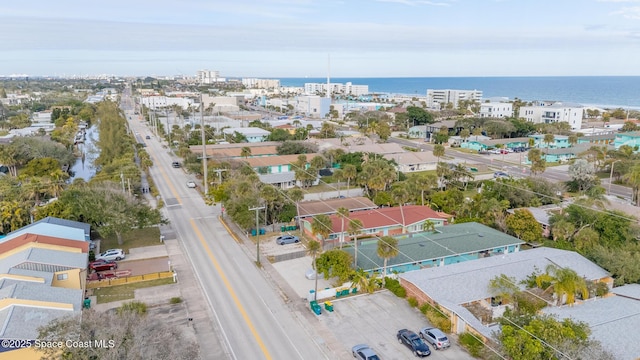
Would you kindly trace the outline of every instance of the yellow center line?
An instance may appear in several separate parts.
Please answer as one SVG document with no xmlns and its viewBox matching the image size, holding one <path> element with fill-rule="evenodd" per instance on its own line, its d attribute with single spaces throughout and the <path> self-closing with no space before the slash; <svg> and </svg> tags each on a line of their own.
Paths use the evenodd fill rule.
<svg viewBox="0 0 640 360">
<path fill-rule="evenodd" d="M 170 191 L 178 203 L 179 204 L 181 205 L 181 200 L 175 188 L 170 180 L 166 174 L 164 170 L 164 167 L 160 166 L 158 166 L 158 162 L 156 158 L 152 153 L 147 151 L 148 154 L 153 162 L 153 164 L 157 166 L 161 175 L 170 189 Z M 165 205 L 167 205 L 166 203 L 165 201 Z"/>
<path fill-rule="evenodd" d="M 220 276 L 227 290 L 231 296 L 235 304 L 261 349 L 266 359 L 273 359 L 261 338 L 257 332 L 249 317 L 241 303 L 219 263 L 206 243 L 204 237 L 193 219 L 190 219 L 191 225 L 194 230 L 196 235 L 212 262 L 216 270 Z"/>
</svg>

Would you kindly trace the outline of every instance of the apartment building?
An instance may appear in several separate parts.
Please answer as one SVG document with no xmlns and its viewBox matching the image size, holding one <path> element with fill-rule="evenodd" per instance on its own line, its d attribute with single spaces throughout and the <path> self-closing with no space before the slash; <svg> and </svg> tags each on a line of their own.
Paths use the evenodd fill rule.
<svg viewBox="0 0 640 360">
<path fill-rule="evenodd" d="M 480 106 L 480 118 L 502 118 L 509 117 L 513 116 L 513 104 L 506 102 L 491 102 L 487 103 L 482 103 Z"/>
<path fill-rule="evenodd" d="M 427 107 L 437 109 L 443 108 L 449 103 L 453 104 L 453 107 L 457 108 L 460 101 L 468 100 L 480 102 L 483 96 L 483 92 L 479 90 L 466 90 L 444 89 L 439 90 L 433 89 L 427 89 Z"/>
<path fill-rule="evenodd" d="M 280 80 L 274 79 L 268 79 L 248 78 L 244 78 L 241 80 L 243 85 L 247 88 L 270 89 L 276 89 L 280 88 Z"/>
<path fill-rule="evenodd" d="M 296 97 L 294 105 L 296 111 L 303 113 L 307 116 L 314 118 L 322 118 L 326 117 L 330 110 L 331 103 L 331 99 L 325 97 L 321 97 L 317 95 L 308 95 L 304 96 L 300 96 Z"/>
<path fill-rule="evenodd" d="M 227 79 L 219 77 L 219 71 L 212 71 L 205 69 L 197 71 L 196 78 L 197 78 L 197 82 L 201 84 L 210 84 L 218 82 L 223 82 Z"/>
<path fill-rule="evenodd" d="M 368 85 L 355 85 L 350 82 L 345 83 L 347 84 L 337 83 L 330 83 L 328 87 L 326 83 L 305 83 L 304 90 L 306 94 L 326 93 L 327 89 L 330 88 L 331 90 L 331 94 L 337 94 L 352 95 L 357 96 L 369 94 L 369 90 Z"/>
<path fill-rule="evenodd" d="M 572 130 L 576 130 L 581 129 L 584 110 L 584 108 L 581 104 L 547 101 L 542 102 L 535 102 L 533 106 L 524 106 L 519 109 L 519 117 L 536 124 L 543 123 L 547 123 L 568 122 Z"/>
</svg>

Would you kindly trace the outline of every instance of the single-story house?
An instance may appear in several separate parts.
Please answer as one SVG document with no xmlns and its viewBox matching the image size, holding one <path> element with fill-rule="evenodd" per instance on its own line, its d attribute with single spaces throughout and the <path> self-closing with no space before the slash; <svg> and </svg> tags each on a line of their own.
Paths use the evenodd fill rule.
<svg viewBox="0 0 640 360">
<path fill-rule="evenodd" d="M 523 241 L 479 223 L 471 222 L 438 227 L 433 231 L 426 231 L 394 236 L 398 241 L 399 256 L 389 259 L 387 272 L 397 272 L 401 273 L 425 268 L 442 266 L 492 256 L 502 255 L 519 251 Z M 382 271 L 384 261 L 377 254 L 377 245 L 378 239 L 370 240 L 359 241 L 358 253 L 365 256 L 358 256 L 358 267 L 367 271 Z"/>
<path fill-rule="evenodd" d="M 534 139 L 535 143 L 534 146 L 540 148 L 547 148 L 547 147 L 551 149 L 564 148 L 570 147 L 571 145 L 568 140 L 568 136 L 560 135 L 554 135 L 554 140 L 552 143 L 548 143 L 544 142 L 545 134 L 537 134 L 533 135 L 528 136 Z"/>
<path fill-rule="evenodd" d="M 604 134 L 577 137 L 577 145 L 588 144 L 594 146 L 610 145 L 614 143 L 615 137 L 615 133 L 611 132 L 610 133 Z"/>
<path fill-rule="evenodd" d="M 259 174 L 265 174 L 289 172 L 293 172 L 296 170 L 290 165 L 297 161 L 299 155 L 277 155 L 275 156 L 269 156 L 237 159 L 235 160 L 245 162 Z M 310 161 L 315 157 L 320 155 L 318 154 L 305 154 L 307 161 L 306 167 L 310 167 Z"/>
<path fill-rule="evenodd" d="M 640 131 L 633 131 L 631 132 L 627 132 L 619 133 L 615 135 L 614 143 L 615 149 L 617 149 L 622 146 L 625 145 L 631 146 L 633 148 L 640 145 Z"/>
<path fill-rule="evenodd" d="M 504 311 L 504 305 L 492 306 L 491 299 L 494 295 L 490 290 L 489 285 L 491 280 L 503 274 L 516 280 L 516 285 L 522 287 L 520 282 L 536 271 L 544 271 L 548 265 L 571 269 L 586 280 L 605 282 L 610 288 L 614 282 L 609 273 L 576 252 L 543 247 L 534 249 L 481 258 L 471 261 L 466 261 L 445 266 L 434 267 L 403 273 L 399 275 L 401 285 L 406 289 L 408 297 L 416 298 L 421 305 L 426 302 L 439 305 L 442 311 L 449 315 L 452 325 L 452 331 L 459 334 L 469 330 L 488 339 L 493 337 L 495 331 L 499 331 L 499 325 L 478 319 L 469 309 L 473 304 L 491 310 L 495 317 Z"/>
<path fill-rule="evenodd" d="M 301 219 L 323 214 L 329 215 L 337 213 L 337 209 L 342 208 L 346 208 L 351 212 L 375 209 L 379 207 L 369 199 L 361 196 L 357 197 L 337 198 L 324 200 L 308 201 L 298 202 L 298 217 Z"/>
<path fill-rule="evenodd" d="M 409 151 L 408 152 L 388 154 L 385 154 L 383 157 L 388 160 L 394 160 L 397 165 L 397 170 L 404 173 L 409 172 L 436 170 L 437 166 L 438 158 L 434 156 L 432 151 L 413 152 Z"/>
<path fill-rule="evenodd" d="M 270 132 L 266 130 L 260 128 L 254 127 L 236 127 L 234 128 L 225 128 L 222 130 L 225 135 L 232 135 L 237 132 L 245 136 L 247 140 L 247 142 L 251 143 L 260 142 L 264 141 L 270 134 Z"/>
<path fill-rule="evenodd" d="M 568 318 L 588 324 L 591 331 L 591 339 L 599 341 L 603 348 L 614 355 L 615 359 L 624 360 L 636 360 L 640 354 L 640 344 L 638 340 L 637 327 L 640 320 L 640 284 L 630 284 L 611 289 L 614 296 L 609 296 L 593 301 L 585 301 L 578 306 L 548 307 L 543 309 L 543 313 L 556 315 L 561 319 Z"/>
<path fill-rule="evenodd" d="M 363 226 L 358 237 L 370 237 L 391 235 L 395 235 L 403 233 L 403 228 L 407 232 L 417 232 L 422 231 L 425 221 L 430 220 L 436 227 L 446 225 L 450 215 L 435 211 L 426 206 L 412 205 L 408 205 L 401 207 L 388 207 L 369 210 L 355 211 L 349 214 L 349 219 L 358 219 L 362 222 Z M 340 239 L 342 232 L 342 219 L 336 215 L 331 215 L 332 229 L 325 241 L 336 241 Z M 303 231 L 313 238 L 318 238 L 313 234 L 311 226 L 313 218 L 301 219 L 301 226 Z M 349 238 L 348 229 L 348 221 L 345 221 L 344 238 Z"/>
<path fill-rule="evenodd" d="M 498 139 L 486 140 L 474 140 L 475 136 L 471 136 L 467 141 L 461 144 L 461 148 L 466 148 L 474 150 L 485 150 L 489 149 L 496 148 L 496 145 L 500 145 L 504 148 L 529 147 L 529 137 L 513 138 Z"/>
</svg>

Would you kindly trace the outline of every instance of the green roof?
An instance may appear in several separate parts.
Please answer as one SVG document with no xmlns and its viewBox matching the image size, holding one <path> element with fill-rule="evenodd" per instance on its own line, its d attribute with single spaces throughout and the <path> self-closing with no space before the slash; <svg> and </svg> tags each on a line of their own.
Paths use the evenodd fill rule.
<svg viewBox="0 0 640 360">
<path fill-rule="evenodd" d="M 485 250 L 490 250 L 501 247 L 526 243 L 521 240 L 481 224 L 473 222 L 449 225 L 437 228 L 438 233 L 424 232 L 400 235 L 395 237 L 398 241 L 399 254 L 394 258 L 389 259 L 387 266 L 392 266 L 408 264 L 464 254 L 475 253 Z M 377 256 L 377 240 L 363 240 L 358 247 L 358 267 L 367 270 L 383 267 L 383 260 Z M 346 248 L 347 251 L 353 254 L 353 248 Z"/>
</svg>

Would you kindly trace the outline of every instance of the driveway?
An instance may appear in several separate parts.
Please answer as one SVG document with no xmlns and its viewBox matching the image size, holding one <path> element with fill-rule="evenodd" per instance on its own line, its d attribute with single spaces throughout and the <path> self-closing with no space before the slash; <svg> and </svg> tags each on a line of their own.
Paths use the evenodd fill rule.
<svg viewBox="0 0 640 360">
<path fill-rule="evenodd" d="M 396 335 L 398 330 L 405 328 L 418 333 L 419 329 L 429 325 L 425 316 L 417 309 L 411 308 L 406 300 L 399 298 L 386 290 L 369 295 L 365 294 L 347 298 L 332 300 L 334 311 L 330 313 L 323 308 L 322 314 L 316 317 L 320 323 L 332 330 L 337 339 L 341 339 L 347 349 L 357 344 L 365 343 L 374 349 L 382 359 L 404 359 L 413 358 L 411 351 L 397 341 Z M 429 359 L 448 359 L 452 360 L 467 359 L 475 359 L 458 345 L 457 336 L 448 335 L 452 341 L 451 348 L 436 352 L 431 346 L 432 353 Z"/>
<path fill-rule="evenodd" d="M 131 271 L 131 276 L 142 275 L 160 272 L 168 271 L 170 270 L 169 257 L 165 256 L 166 257 L 161 257 L 149 259 L 134 260 L 122 261 L 118 262 L 118 271 L 129 270 Z"/>
</svg>

